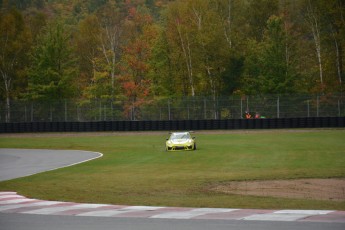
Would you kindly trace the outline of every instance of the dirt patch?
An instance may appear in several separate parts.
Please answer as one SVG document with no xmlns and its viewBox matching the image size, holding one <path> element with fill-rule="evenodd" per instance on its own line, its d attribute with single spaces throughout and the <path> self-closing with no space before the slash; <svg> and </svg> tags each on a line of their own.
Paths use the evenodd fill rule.
<svg viewBox="0 0 345 230">
<path fill-rule="evenodd" d="M 323 200 L 341 201 L 345 201 L 345 178 L 340 179 L 308 179 L 286 180 L 277 180 L 259 181 L 229 182 L 214 186 L 210 189 L 213 191 L 230 194 L 248 195 L 257 196 L 275 197 L 292 198 L 300 199 Z"/>
</svg>

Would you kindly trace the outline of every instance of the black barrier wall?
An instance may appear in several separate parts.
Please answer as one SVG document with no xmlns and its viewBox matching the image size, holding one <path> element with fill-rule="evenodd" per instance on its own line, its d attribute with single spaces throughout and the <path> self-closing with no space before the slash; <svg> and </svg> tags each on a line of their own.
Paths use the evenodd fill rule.
<svg viewBox="0 0 345 230">
<path fill-rule="evenodd" d="M 217 120 L 179 120 L 139 121 L 110 121 L 88 122 L 37 122 L 15 123 L 0 123 L 0 133 L 13 133 L 36 132 L 85 132 L 108 131 L 156 131 L 201 130 L 221 130 L 244 129 L 271 129 L 294 128 L 322 128 L 326 127 L 337 128 L 345 127 L 345 117 L 309 117 L 305 118 L 283 118 L 261 119 L 239 119 Z"/>
</svg>

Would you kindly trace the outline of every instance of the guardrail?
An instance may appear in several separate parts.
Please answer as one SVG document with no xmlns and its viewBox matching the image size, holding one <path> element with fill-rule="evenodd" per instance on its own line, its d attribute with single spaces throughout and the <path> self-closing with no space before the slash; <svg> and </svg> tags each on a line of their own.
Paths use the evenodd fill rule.
<svg viewBox="0 0 345 230">
<path fill-rule="evenodd" d="M 168 120 L 146 121 L 107 121 L 85 122 L 34 122 L 12 123 L 0 123 L 0 133 L 14 133 L 37 132 L 87 132 L 110 131 L 162 131 L 185 130 L 221 130 L 244 129 L 273 129 L 296 128 L 340 128 L 345 127 L 345 117 L 303 117 L 299 118 L 282 118 L 260 119 L 238 119 L 216 120 Z"/>
</svg>

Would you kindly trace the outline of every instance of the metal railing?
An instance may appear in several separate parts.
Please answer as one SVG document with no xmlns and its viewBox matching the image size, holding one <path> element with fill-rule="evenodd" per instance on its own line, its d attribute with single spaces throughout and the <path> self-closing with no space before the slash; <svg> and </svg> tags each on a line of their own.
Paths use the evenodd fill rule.
<svg viewBox="0 0 345 230">
<path fill-rule="evenodd" d="M 140 103 L 124 101 L 99 100 L 71 100 L 65 99 L 50 101 L 34 101 L 16 100 L 11 102 L 9 112 L 4 102 L 0 102 L 0 122 L 49 122 L 60 121 L 64 122 L 75 121 L 105 121 L 128 120 L 186 120 L 215 119 L 219 120 L 244 118 L 244 113 L 249 112 L 253 117 L 257 112 L 261 117 L 270 118 L 316 117 L 338 117 L 345 116 L 345 96 L 338 94 L 330 95 L 269 95 L 233 96 L 212 98 L 214 97 L 186 97 L 152 98 Z"/>
</svg>

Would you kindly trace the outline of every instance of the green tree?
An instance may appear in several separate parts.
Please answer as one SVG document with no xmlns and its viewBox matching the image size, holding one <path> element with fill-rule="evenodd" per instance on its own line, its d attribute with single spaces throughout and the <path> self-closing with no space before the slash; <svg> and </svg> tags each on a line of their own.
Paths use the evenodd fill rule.
<svg viewBox="0 0 345 230">
<path fill-rule="evenodd" d="M 248 1 L 249 3 L 247 13 L 248 22 L 247 20 L 248 26 L 251 28 L 247 32 L 250 37 L 256 39 L 257 41 L 261 41 L 263 39 L 267 21 L 271 16 L 271 15 L 278 14 L 278 0 L 256 0 L 252 1 Z"/>
<path fill-rule="evenodd" d="M 175 90 L 187 95 L 195 96 L 196 92 L 196 77 L 195 70 L 197 61 L 195 52 L 196 40 L 194 39 L 196 28 L 194 24 L 191 20 L 192 12 L 190 5 L 191 1 L 177 1 L 170 5 L 166 17 L 167 17 L 166 32 L 167 41 L 171 51 L 170 57 L 174 67 L 174 72 L 172 77 L 176 78 L 175 81 Z"/>
<path fill-rule="evenodd" d="M 23 80 L 23 76 L 25 76 L 25 65 L 27 62 L 27 56 L 31 42 L 31 35 L 28 29 L 24 23 L 24 20 L 21 13 L 15 9 L 10 9 L 10 10 L 3 8 L 0 13 L 0 72 L 2 83 L 1 92 L 2 90 L 6 104 L 6 122 L 9 122 L 11 118 L 11 99 L 16 96 L 14 91 L 22 91 L 26 83 L 22 84 Z M 21 86 L 21 89 L 17 88 Z"/>
<path fill-rule="evenodd" d="M 99 8 L 106 4 L 107 0 L 89 0 L 87 4 L 87 9 L 88 7 L 89 12 L 93 12 L 97 10 Z"/>
<path fill-rule="evenodd" d="M 262 42 L 257 42 L 253 40 L 248 43 L 250 50 L 250 54 L 247 59 L 245 65 L 245 76 L 243 86 L 247 94 L 275 94 L 290 93 L 294 91 L 294 86 L 296 75 L 293 66 L 289 65 L 287 57 L 287 35 L 284 30 L 283 24 L 283 20 L 281 17 L 271 16 L 267 23 L 267 28 Z"/>
<path fill-rule="evenodd" d="M 326 88 L 325 91 L 332 92 L 342 90 L 344 85 L 343 81 L 344 75 L 344 64 L 345 66 L 344 58 L 345 52 L 343 47 L 345 46 L 345 22 L 344 18 L 345 10 L 345 5 L 344 1 L 336 0 L 327 1 L 323 0 L 320 0 L 318 4 L 318 8 L 320 8 L 321 13 L 320 17 L 322 22 L 321 27 L 321 45 L 324 50 L 323 54 L 324 62 L 324 83 Z"/>
<path fill-rule="evenodd" d="M 241 81 L 244 69 L 244 64 L 245 58 L 242 56 L 236 56 L 234 55 L 229 58 L 228 63 L 225 63 L 224 71 L 222 71 L 221 75 L 222 81 L 221 79 L 222 84 L 223 82 L 220 94 L 223 96 L 241 93 Z"/>
<path fill-rule="evenodd" d="M 323 77 L 324 73 L 324 68 L 323 63 L 324 61 L 322 56 L 323 52 L 321 44 L 321 9 L 314 3 L 318 1 L 315 1 L 312 3 L 308 0 L 308 2 L 306 8 L 306 22 L 312 34 L 316 52 L 319 70 L 319 80 L 321 91 L 325 90 L 324 89 L 324 81 Z"/>
<path fill-rule="evenodd" d="M 122 15 L 116 5 L 109 4 L 103 9 L 103 13 L 100 17 L 101 26 L 103 30 L 100 36 L 102 50 L 104 58 L 106 62 L 108 68 L 111 81 L 111 98 L 114 99 L 115 95 L 115 90 L 116 76 L 119 72 L 118 67 L 120 60 L 121 54 L 122 36 L 124 28 L 124 15 Z"/>
<path fill-rule="evenodd" d="M 101 91 L 94 89 L 98 86 L 96 78 L 98 79 L 97 75 L 100 73 L 107 73 L 105 66 L 105 63 L 102 63 L 102 53 L 100 36 L 101 30 L 100 24 L 98 19 L 96 15 L 93 14 L 88 16 L 79 23 L 77 31 L 75 35 L 76 53 L 78 55 L 79 71 L 78 84 L 77 84 L 80 94 L 80 96 L 88 98 L 100 98 L 104 94 L 108 94 L 111 92 L 105 91 Z M 102 84 L 106 84 L 103 81 Z M 105 74 L 100 74 L 103 76 Z"/>
<path fill-rule="evenodd" d="M 187 1 L 178 1 L 169 7 L 166 17 L 167 21 L 166 28 L 170 28 L 165 31 L 170 52 L 170 61 L 175 70 L 174 74 L 176 77 L 177 89 L 185 94 L 193 96 L 198 95 L 209 95 L 216 99 L 225 89 L 224 82 L 233 78 L 226 75 L 231 74 L 231 70 L 227 69 L 233 67 L 228 63 L 232 55 L 235 56 L 235 50 L 239 47 L 238 43 L 238 39 L 234 32 L 237 31 L 233 14 L 234 1 L 224 0 L 203 1 L 201 0 L 194 1 L 191 0 Z M 235 7 L 239 7 L 238 2 Z"/>
<path fill-rule="evenodd" d="M 307 66 L 303 66 L 306 73 L 306 82 L 308 83 L 310 92 L 323 93 L 339 91 L 343 90 L 344 64 L 344 52 L 343 48 L 345 44 L 344 33 L 345 24 L 344 22 L 345 6 L 343 1 L 333 0 L 329 1 L 323 0 L 317 0 L 313 1 L 307 0 L 303 0 L 301 6 L 301 14 L 304 20 L 302 24 L 305 27 L 301 27 L 304 36 L 299 39 L 305 44 L 299 48 L 303 51 L 301 55 L 307 59 Z"/>
<path fill-rule="evenodd" d="M 173 64 L 170 56 L 171 52 L 167 40 L 165 28 L 161 26 L 162 27 L 157 27 L 157 38 L 153 44 L 152 51 L 152 55 L 150 59 L 150 66 L 149 77 L 152 83 L 152 95 L 158 97 L 171 96 L 176 94 L 176 87 L 173 76 Z"/>
<path fill-rule="evenodd" d="M 73 80 L 75 80 L 78 72 L 75 66 L 76 60 L 73 56 L 70 44 L 70 34 L 66 32 L 62 22 L 52 22 L 46 26 L 45 31 L 38 40 L 38 44 L 34 47 L 32 59 L 32 66 L 29 70 L 29 77 L 28 94 L 29 98 L 34 99 L 55 100 L 63 98 L 71 98 L 75 93 Z"/>
</svg>

